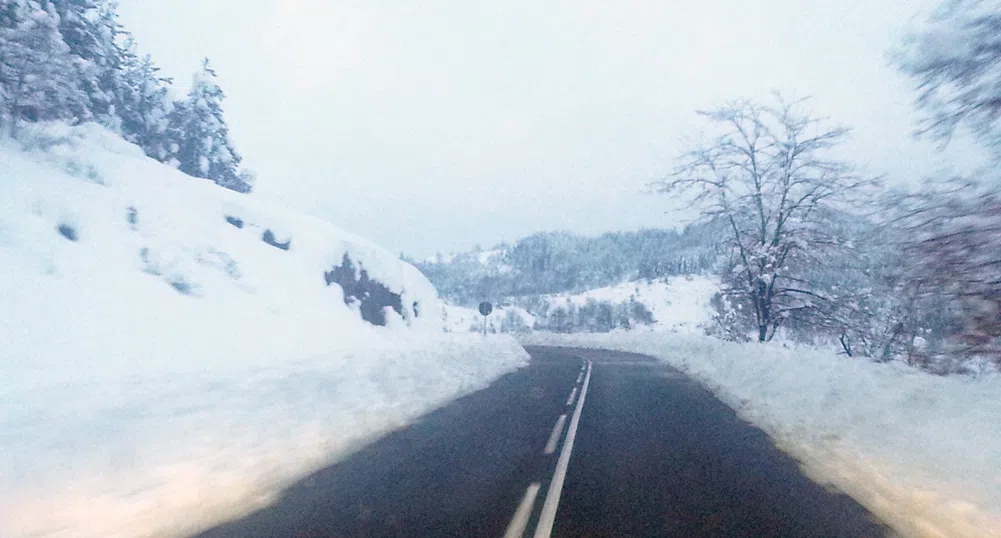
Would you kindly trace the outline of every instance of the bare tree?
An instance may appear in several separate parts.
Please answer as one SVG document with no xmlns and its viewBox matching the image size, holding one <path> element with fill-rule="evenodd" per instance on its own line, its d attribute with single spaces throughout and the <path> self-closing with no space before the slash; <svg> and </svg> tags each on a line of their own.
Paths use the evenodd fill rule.
<svg viewBox="0 0 1001 538">
<path fill-rule="evenodd" d="M 845 209 L 854 195 L 878 182 L 862 176 L 849 164 L 833 157 L 831 152 L 847 137 L 846 127 L 828 127 L 824 120 L 796 112 L 802 102 L 786 103 L 778 96 L 776 106 L 766 106 L 747 101 L 736 101 L 714 110 L 698 112 L 716 130 L 713 137 L 680 157 L 675 172 L 652 185 L 658 192 L 693 196 L 704 220 L 723 219 L 727 224 L 729 243 L 735 258 L 723 277 L 724 294 L 748 305 L 753 312 L 759 342 L 770 340 L 783 321 L 794 315 L 801 315 L 836 301 L 837 297 L 821 290 L 810 281 L 806 268 L 846 246 L 827 224 L 831 218 Z"/>
</svg>

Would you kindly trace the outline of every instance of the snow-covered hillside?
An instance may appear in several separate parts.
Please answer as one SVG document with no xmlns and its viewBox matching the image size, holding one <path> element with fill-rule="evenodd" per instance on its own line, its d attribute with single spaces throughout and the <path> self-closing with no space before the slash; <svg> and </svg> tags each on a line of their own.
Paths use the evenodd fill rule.
<svg viewBox="0 0 1001 538">
<path fill-rule="evenodd" d="M 380 247 L 318 219 L 302 216 L 188 176 L 145 157 L 141 150 L 99 126 L 26 126 L 17 140 L 0 140 L 0 444 L 0 537 L 57 536 L 74 537 L 179 536 L 267 501 L 282 485 L 384 432 L 522 365 L 528 358 L 513 340 L 444 334 L 437 293 L 420 272 Z"/>
<path fill-rule="evenodd" d="M 649 354 L 692 375 L 746 419 L 769 433 L 779 447 L 802 462 L 806 471 L 818 481 L 833 484 L 847 492 L 905 536 L 982 538 L 1001 537 L 1001 422 L 1001 378 L 997 373 L 976 378 L 935 376 L 898 363 L 881 364 L 836 355 L 834 351 L 786 344 L 730 343 L 700 335 L 629 332 L 562 335 L 537 333 L 521 337 L 527 343 L 611 349 Z"/>
<path fill-rule="evenodd" d="M 653 315 L 655 323 L 648 328 L 652 330 L 678 332 L 704 332 L 704 326 L 711 321 L 712 310 L 709 303 L 712 297 L 719 289 L 719 281 L 711 277 L 696 275 L 672 277 L 667 280 L 629 282 L 570 295 L 547 295 L 550 306 L 558 306 L 569 301 L 578 307 L 584 305 L 589 299 L 618 303 L 634 299 L 644 304 Z"/>
<path fill-rule="evenodd" d="M 573 294 L 552 294 L 533 298 L 529 297 L 509 298 L 504 302 L 541 305 L 550 313 L 556 308 L 570 304 L 581 307 L 592 301 L 605 302 L 615 305 L 635 301 L 643 304 L 653 315 L 654 323 L 650 325 L 635 325 L 631 330 L 644 330 L 691 333 L 704 333 L 706 325 L 710 323 L 712 314 L 710 300 L 720 287 L 715 278 L 699 275 L 684 275 L 665 280 L 628 282 Z M 496 305 L 493 312 L 487 319 L 488 332 L 509 332 L 516 333 L 529 332 L 540 318 L 534 313 L 521 307 L 508 304 Z M 480 331 L 484 320 L 477 310 L 445 303 L 442 309 L 442 318 L 449 332 Z"/>
</svg>

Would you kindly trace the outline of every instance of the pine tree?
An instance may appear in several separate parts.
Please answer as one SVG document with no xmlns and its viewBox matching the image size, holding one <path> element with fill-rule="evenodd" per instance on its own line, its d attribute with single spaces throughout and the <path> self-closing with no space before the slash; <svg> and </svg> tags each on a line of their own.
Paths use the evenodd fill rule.
<svg viewBox="0 0 1001 538">
<path fill-rule="evenodd" d="M 0 0 L 0 91 L 3 97 L 3 109 L 0 116 L 14 128 L 19 120 L 37 121 L 58 119 L 80 121 L 86 118 L 87 98 L 74 75 L 75 65 L 70 50 L 59 32 L 59 17 L 50 3 L 45 9 L 36 0 Z"/>
<path fill-rule="evenodd" d="M 241 158 L 233 148 L 228 135 L 228 128 L 224 120 L 221 104 L 225 96 L 216 80 L 216 72 L 210 67 L 209 60 L 205 58 L 202 68 L 195 76 L 186 100 L 182 104 L 176 105 L 170 119 L 169 136 L 175 139 L 178 147 L 176 157 L 179 169 L 189 175 L 209 179 L 222 186 L 238 192 L 249 192 L 250 188 L 238 170 Z"/>
<path fill-rule="evenodd" d="M 154 64 L 150 55 L 138 56 L 134 42 L 130 39 L 125 43 L 120 77 L 123 83 L 118 98 L 117 112 L 120 119 L 120 129 L 126 139 L 140 146 L 147 155 L 162 162 L 169 162 L 173 156 L 168 138 L 168 118 L 173 108 L 173 104 L 168 97 L 168 90 L 172 80 L 159 74 L 159 68 Z"/>
<path fill-rule="evenodd" d="M 81 89 L 87 98 L 80 110 L 74 111 L 75 115 L 83 119 L 95 119 L 109 126 L 117 126 L 116 104 L 120 96 L 122 84 L 120 74 L 123 52 L 116 43 L 119 36 L 125 34 L 118 21 L 114 5 L 102 0 L 47 0 L 59 18 L 59 30 L 73 58 L 73 69 Z"/>
</svg>

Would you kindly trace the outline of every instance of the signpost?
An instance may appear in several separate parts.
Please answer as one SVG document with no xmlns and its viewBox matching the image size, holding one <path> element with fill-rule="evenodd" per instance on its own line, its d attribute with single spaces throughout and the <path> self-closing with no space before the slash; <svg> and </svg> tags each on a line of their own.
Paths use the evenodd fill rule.
<svg viewBox="0 0 1001 538">
<path fill-rule="evenodd" d="M 487 318 L 493 310 L 493 306 L 490 302 L 484 301 L 479 304 L 479 311 L 483 317 L 483 331 L 484 337 L 487 333 Z"/>
</svg>

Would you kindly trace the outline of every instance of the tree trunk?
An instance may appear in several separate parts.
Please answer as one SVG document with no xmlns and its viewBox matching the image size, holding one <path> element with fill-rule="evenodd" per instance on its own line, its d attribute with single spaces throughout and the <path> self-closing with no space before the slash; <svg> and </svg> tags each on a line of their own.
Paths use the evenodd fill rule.
<svg viewBox="0 0 1001 538">
<path fill-rule="evenodd" d="M 846 333 L 843 330 L 840 336 L 839 341 L 844 351 L 849 358 L 854 356 L 852 348 L 849 341 L 848 341 Z"/>
<path fill-rule="evenodd" d="M 758 306 L 757 311 L 758 315 L 759 337 L 759 342 L 765 342 L 769 340 L 769 328 L 772 324 L 771 309 L 771 295 L 767 287 L 763 281 L 758 280 L 758 288 L 754 300 Z"/>
</svg>

